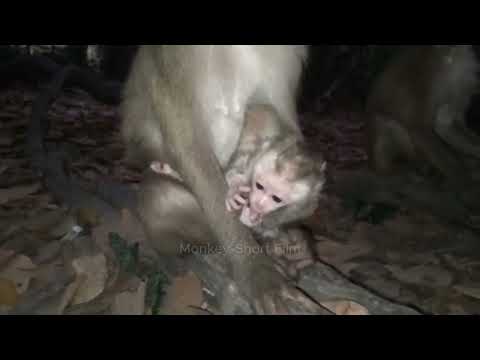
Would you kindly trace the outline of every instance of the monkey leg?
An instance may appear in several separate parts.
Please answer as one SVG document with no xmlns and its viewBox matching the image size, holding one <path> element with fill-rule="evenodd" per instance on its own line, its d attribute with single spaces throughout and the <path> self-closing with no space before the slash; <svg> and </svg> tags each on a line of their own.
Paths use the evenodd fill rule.
<svg viewBox="0 0 480 360">
<path fill-rule="evenodd" d="M 121 134 L 126 143 L 126 161 L 133 166 L 144 168 L 148 168 L 151 163 L 160 159 L 163 161 L 170 163 L 167 157 L 167 153 L 164 146 L 164 139 L 156 121 L 151 104 L 145 96 L 144 89 L 140 90 L 133 90 L 127 86 L 125 91 L 124 100 L 121 109 L 121 115 L 123 120 L 121 126 Z"/>
<path fill-rule="evenodd" d="M 437 169 L 444 175 L 447 180 L 462 187 L 470 183 L 469 179 L 470 175 L 468 171 L 459 158 L 433 133 L 426 130 L 417 130 L 414 134 L 412 131 L 412 137 L 419 152 L 422 155 Z"/>
<path fill-rule="evenodd" d="M 165 255 L 188 255 L 189 252 L 206 250 L 208 245 L 215 245 L 215 239 L 194 196 L 180 183 L 170 177 L 157 175 L 148 178 L 142 186 L 139 196 L 139 207 L 138 211 L 146 230 L 148 238 L 156 251 Z"/>
<path fill-rule="evenodd" d="M 445 105 L 440 109 L 434 122 L 434 130 L 443 140 L 455 149 L 467 155 L 473 156 L 480 159 L 480 137 L 473 134 L 466 127 L 463 115 L 458 115 L 452 112 L 449 106 Z"/>
<path fill-rule="evenodd" d="M 394 173 L 403 173 L 414 168 L 420 169 L 420 164 L 418 159 L 415 155 L 415 150 L 414 145 L 408 132 L 393 119 L 382 115 L 377 114 L 372 117 L 373 134 L 370 146 L 370 157 L 371 167 L 378 173 L 382 175 L 390 175 Z"/>
<path fill-rule="evenodd" d="M 174 170 L 173 170 L 169 164 L 164 162 L 159 161 L 155 161 L 151 163 L 150 168 L 152 171 L 158 174 L 172 177 L 173 178 L 180 182 L 184 182 L 183 181 L 180 175 Z"/>
</svg>

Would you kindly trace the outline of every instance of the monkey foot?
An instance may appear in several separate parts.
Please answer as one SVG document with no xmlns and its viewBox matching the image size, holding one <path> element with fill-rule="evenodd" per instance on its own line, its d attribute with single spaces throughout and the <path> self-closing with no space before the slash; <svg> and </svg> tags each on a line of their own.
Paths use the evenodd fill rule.
<svg viewBox="0 0 480 360">
<path fill-rule="evenodd" d="M 159 161 L 155 161 L 150 164 L 150 166 L 151 170 L 156 173 L 162 175 L 164 175 L 172 177 L 180 181 L 182 181 L 181 177 L 176 171 L 172 169 L 168 163 L 164 163 Z"/>
</svg>

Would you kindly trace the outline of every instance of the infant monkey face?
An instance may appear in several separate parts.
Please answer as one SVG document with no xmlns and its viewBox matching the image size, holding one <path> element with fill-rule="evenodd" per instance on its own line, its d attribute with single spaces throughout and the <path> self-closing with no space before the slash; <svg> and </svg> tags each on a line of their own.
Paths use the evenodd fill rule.
<svg viewBox="0 0 480 360">
<path fill-rule="evenodd" d="M 293 184 L 284 177 L 277 173 L 273 172 L 268 172 L 253 177 L 251 187 L 251 191 L 249 197 L 249 201 L 248 205 L 250 214 L 250 220 L 255 223 L 260 222 L 263 217 L 268 214 L 290 204 L 292 199 L 291 195 L 293 190 Z"/>
</svg>

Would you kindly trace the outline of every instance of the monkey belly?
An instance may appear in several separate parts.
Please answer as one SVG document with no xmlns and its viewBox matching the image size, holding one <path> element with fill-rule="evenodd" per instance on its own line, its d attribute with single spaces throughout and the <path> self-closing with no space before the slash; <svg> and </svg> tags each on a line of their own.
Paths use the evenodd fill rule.
<svg viewBox="0 0 480 360">
<path fill-rule="evenodd" d="M 167 255 L 189 255 L 189 250 L 192 246 L 206 246 L 216 244 L 215 239 L 194 196 L 179 182 L 169 177 L 158 175 L 152 175 L 144 182 L 139 195 L 139 213 L 146 230 L 148 238 L 152 246 L 157 252 Z"/>
</svg>

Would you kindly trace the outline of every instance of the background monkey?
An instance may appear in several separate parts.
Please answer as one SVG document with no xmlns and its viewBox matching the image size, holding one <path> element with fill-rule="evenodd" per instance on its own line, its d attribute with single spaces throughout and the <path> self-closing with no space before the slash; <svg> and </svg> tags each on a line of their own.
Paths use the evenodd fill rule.
<svg viewBox="0 0 480 360">
<path fill-rule="evenodd" d="M 245 117 L 245 127 L 242 132 L 239 145 L 226 170 L 226 178 L 229 188 L 226 201 L 227 211 L 241 210 L 240 220 L 243 224 L 258 231 L 266 231 L 265 226 L 260 226 L 266 217 L 270 232 L 282 225 L 303 219 L 311 215 L 318 205 L 318 199 L 325 182 L 326 163 L 320 156 L 315 160 L 305 147 L 297 141 L 296 137 L 281 129 L 280 122 L 278 115 L 273 108 L 267 105 L 253 105 L 248 108 Z M 171 176 L 180 181 L 181 177 L 168 164 L 160 162 L 154 162 L 151 167 L 154 172 Z"/>
<path fill-rule="evenodd" d="M 123 108 L 123 134 L 134 158 L 144 159 L 147 165 L 158 159 L 165 159 L 180 175 L 184 184 L 157 175 L 157 180 L 144 184 L 139 212 L 152 241 L 161 248 L 161 240 L 166 238 L 175 239 L 177 244 L 196 239 L 205 228 L 200 220 L 197 227 L 190 225 L 191 214 L 198 214 L 199 209 L 207 229 L 224 249 L 232 265 L 232 274 L 240 288 L 251 300 L 258 312 L 275 313 L 286 310 L 282 298 L 287 293 L 294 297 L 299 295 L 275 269 L 273 262 L 263 254 L 253 255 L 236 249 L 257 246 L 251 234 L 234 216 L 225 211 L 225 200 L 228 188 L 221 168 L 227 165 L 237 148 L 241 132 L 244 126 L 244 112 L 250 103 L 266 103 L 275 108 L 284 127 L 298 138 L 302 137 L 297 121 L 296 102 L 299 81 L 307 55 L 307 47 L 302 45 L 159 45 L 155 46 L 142 46 L 139 50 L 126 85 Z M 177 227 L 164 223 L 158 225 L 157 213 L 170 219 Z M 179 222 L 190 226 L 178 227 Z M 162 200 L 170 200 L 169 206 L 164 206 L 167 202 Z M 172 198 L 162 199 L 164 195 Z"/>
<path fill-rule="evenodd" d="M 369 155 L 373 169 L 380 173 L 391 173 L 403 160 L 421 170 L 425 163 L 434 167 L 448 179 L 458 184 L 466 182 L 465 178 L 469 176 L 461 161 L 447 143 L 465 153 L 480 156 L 480 145 L 475 139 L 466 137 L 464 116 L 477 85 L 477 61 L 470 45 L 426 45 L 422 46 L 406 46 L 398 57 L 392 61 L 374 84 L 367 103 L 367 114 L 369 125 L 370 142 Z"/>
</svg>

